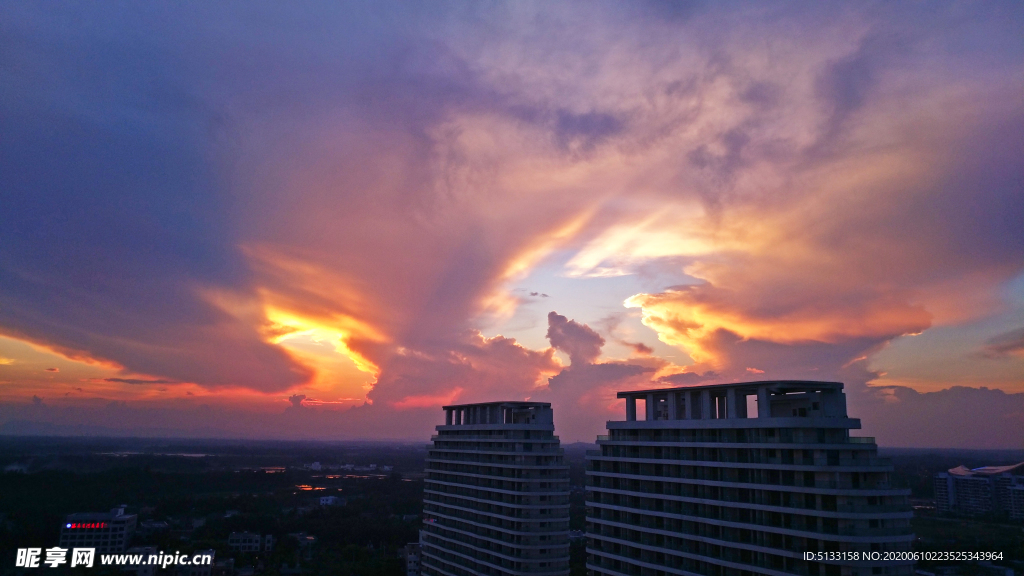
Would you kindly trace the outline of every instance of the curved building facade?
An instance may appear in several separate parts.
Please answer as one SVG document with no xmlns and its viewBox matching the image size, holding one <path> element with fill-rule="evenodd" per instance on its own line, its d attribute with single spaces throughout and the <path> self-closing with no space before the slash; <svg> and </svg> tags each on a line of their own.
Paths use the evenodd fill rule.
<svg viewBox="0 0 1024 576">
<path fill-rule="evenodd" d="M 625 420 L 608 422 L 609 435 L 598 438 L 599 450 L 588 453 L 587 488 L 587 566 L 592 575 L 625 576 L 730 576 L 779 575 L 842 576 L 914 574 L 910 560 L 886 560 L 886 555 L 911 550 L 909 491 L 890 487 L 891 462 L 878 458 L 874 439 L 850 437 L 849 430 L 860 428 L 860 421 L 848 416 L 841 382 L 772 381 L 627 392 L 617 394 L 626 400 Z M 644 412 L 638 419 L 638 401 Z"/>
<path fill-rule="evenodd" d="M 439 426 L 428 454 L 424 494 L 424 526 L 421 532 L 422 574 L 432 576 L 502 576 L 535 575 L 564 576 L 569 574 L 569 481 L 568 470 L 554 428 L 550 403 L 497 402 L 493 403 L 445 406 L 445 424 Z"/>
</svg>

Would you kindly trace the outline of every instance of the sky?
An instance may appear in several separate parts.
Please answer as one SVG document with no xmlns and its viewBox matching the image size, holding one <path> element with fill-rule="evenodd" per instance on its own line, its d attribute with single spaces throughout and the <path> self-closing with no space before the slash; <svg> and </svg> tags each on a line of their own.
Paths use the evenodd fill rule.
<svg viewBox="0 0 1024 576">
<path fill-rule="evenodd" d="M 427 440 L 446 403 L 525 399 L 551 402 L 562 442 L 591 441 L 624 412 L 619 390 L 786 378 L 842 381 L 851 413 L 882 446 L 1024 449 L 1024 35 L 1024 4 L 1017 2 L 726 3 L 652 2 L 11 3 L 0 14 L 0 434 Z"/>
</svg>

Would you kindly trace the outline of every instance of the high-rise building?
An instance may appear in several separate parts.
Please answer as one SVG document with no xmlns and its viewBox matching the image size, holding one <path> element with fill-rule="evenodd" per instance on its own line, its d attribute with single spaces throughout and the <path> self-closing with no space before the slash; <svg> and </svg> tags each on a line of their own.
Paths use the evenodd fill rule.
<svg viewBox="0 0 1024 576">
<path fill-rule="evenodd" d="M 59 543 L 62 548 L 95 548 L 97 553 L 121 553 L 126 550 L 136 527 L 137 516 L 133 514 L 125 514 L 125 506 L 120 506 L 106 513 L 74 513 L 67 516 L 61 530 Z"/>
<path fill-rule="evenodd" d="M 912 561 L 881 561 L 881 552 L 911 550 L 909 491 L 890 487 L 891 462 L 877 457 L 875 439 L 851 437 L 848 430 L 860 428 L 859 420 L 848 417 L 842 383 L 795 381 L 767 381 L 618 393 L 626 402 L 625 420 L 608 422 L 609 435 L 598 438 L 599 450 L 588 453 L 587 488 L 587 563 L 590 574 L 614 576 L 708 575 L 721 576 L 782 575 L 840 576 L 913 574 Z M 644 414 L 638 416 L 638 399 Z"/>
<path fill-rule="evenodd" d="M 539 574 L 560 576 L 569 574 L 569 474 L 554 428 L 551 404 L 534 402 L 495 402 L 491 403 L 445 406 L 445 424 L 439 425 L 427 458 L 424 498 L 424 522 L 421 534 L 421 573 L 425 576 L 458 576 Z"/>
<path fill-rule="evenodd" d="M 1007 514 L 1012 518 L 1024 518 L 1024 511 L 1019 504 L 1020 490 L 1024 490 L 1024 463 L 1006 466 L 988 466 L 970 469 L 962 465 L 937 474 L 934 478 L 936 506 L 939 511 L 970 515 L 997 514 Z"/>
</svg>

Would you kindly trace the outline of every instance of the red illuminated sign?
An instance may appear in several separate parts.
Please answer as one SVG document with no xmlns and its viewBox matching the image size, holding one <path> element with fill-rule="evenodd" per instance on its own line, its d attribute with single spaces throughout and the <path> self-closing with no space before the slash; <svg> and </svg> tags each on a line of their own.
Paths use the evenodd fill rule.
<svg viewBox="0 0 1024 576">
<path fill-rule="evenodd" d="M 107 527 L 107 523 L 103 522 L 97 523 L 72 523 L 68 526 L 72 529 L 101 529 Z"/>
</svg>

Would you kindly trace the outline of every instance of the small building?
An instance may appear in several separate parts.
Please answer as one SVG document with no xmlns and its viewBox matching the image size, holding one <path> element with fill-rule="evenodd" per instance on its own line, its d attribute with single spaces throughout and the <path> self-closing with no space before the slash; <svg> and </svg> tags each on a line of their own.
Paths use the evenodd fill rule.
<svg viewBox="0 0 1024 576">
<path fill-rule="evenodd" d="M 159 568 L 159 565 L 149 563 L 149 557 L 157 555 L 158 553 L 156 548 L 152 546 L 144 547 L 133 547 L 126 550 L 125 554 L 131 556 L 137 556 L 141 562 L 121 566 L 121 572 L 130 572 L 137 576 L 154 576 Z"/>
<path fill-rule="evenodd" d="M 235 576 L 236 572 L 235 567 L 235 561 L 233 557 L 225 560 L 215 562 L 211 572 L 211 576 Z"/>
<path fill-rule="evenodd" d="M 146 538 L 169 531 L 169 522 L 152 520 L 146 520 L 139 523 L 137 530 L 141 536 Z"/>
<path fill-rule="evenodd" d="M 106 513 L 74 513 L 67 516 L 61 530 L 59 544 L 61 548 L 95 548 L 97 554 L 124 553 L 136 529 L 137 515 L 124 513 L 126 506 L 122 505 Z"/>
<path fill-rule="evenodd" d="M 309 560 L 312 556 L 312 549 L 315 545 L 318 537 L 310 535 L 305 532 L 299 532 L 297 533 L 290 533 L 288 536 L 295 538 L 299 546 L 299 550 L 305 559 Z"/>
<path fill-rule="evenodd" d="M 321 471 L 322 469 L 322 465 L 318 462 L 314 462 L 310 465 L 310 469 L 314 471 Z"/>
<path fill-rule="evenodd" d="M 324 496 L 319 498 L 320 506 L 343 506 L 347 504 L 347 499 L 342 497 L 334 496 Z"/>
<path fill-rule="evenodd" d="M 258 552 L 263 551 L 264 543 L 264 538 L 257 534 L 246 531 L 247 532 L 233 532 L 229 535 L 228 542 L 229 547 L 232 551 L 245 552 Z"/>
<path fill-rule="evenodd" d="M 405 560 L 406 566 L 406 576 L 420 576 L 421 572 L 421 552 L 419 543 L 408 543 L 402 550 L 402 554 Z"/>
<path fill-rule="evenodd" d="M 196 550 L 189 558 L 190 562 L 198 556 L 203 557 L 202 562 L 198 564 L 191 564 L 180 566 L 177 572 L 178 576 L 213 576 L 216 551 L 212 549 L 206 550 Z"/>
</svg>

